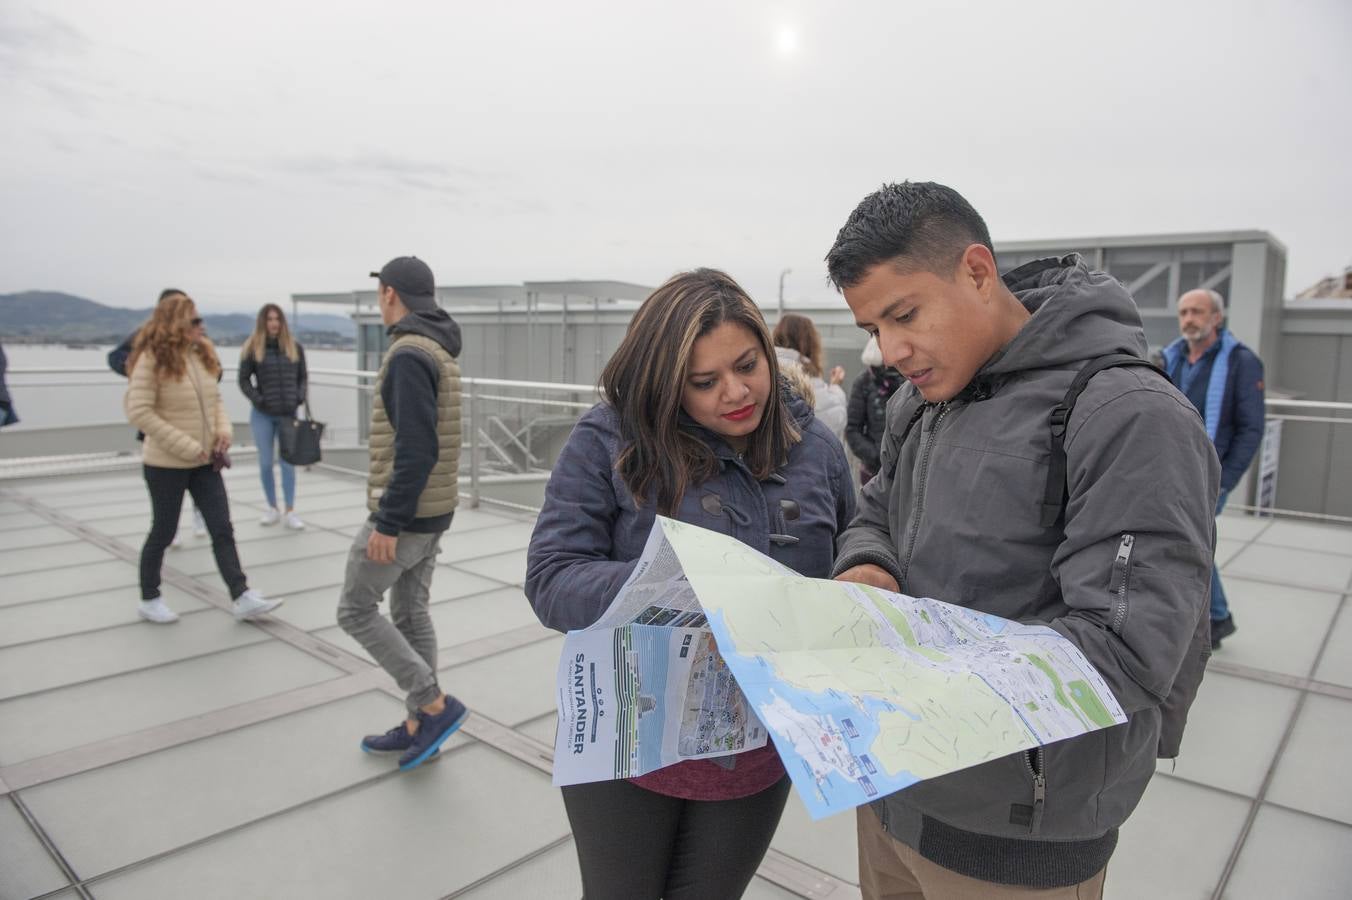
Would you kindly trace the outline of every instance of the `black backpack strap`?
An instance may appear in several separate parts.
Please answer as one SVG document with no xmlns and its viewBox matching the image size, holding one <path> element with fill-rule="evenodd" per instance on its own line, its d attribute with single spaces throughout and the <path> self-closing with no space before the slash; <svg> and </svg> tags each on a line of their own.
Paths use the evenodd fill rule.
<svg viewBox="0 0 1352 900">
<path fill-rule="evenodd" d="M 1069 419 L 1078 398 L 1092 377 L 1104 369 L 1122 367 L 1139 367 L 1151 369 L 1167 379 L 1166 374 L 1150 361 L 1129 354 L 1111 354 L 1092 359 L 1080 369 L 1062 400 L 1050 413 L 1051 451 L 1046 485 L 1041 512 L 1041 526 L 1054 527 L 1063 514 L 1068 495 L 1067 478 L 1067 461 L 1064 444 Z"/>
</svg>

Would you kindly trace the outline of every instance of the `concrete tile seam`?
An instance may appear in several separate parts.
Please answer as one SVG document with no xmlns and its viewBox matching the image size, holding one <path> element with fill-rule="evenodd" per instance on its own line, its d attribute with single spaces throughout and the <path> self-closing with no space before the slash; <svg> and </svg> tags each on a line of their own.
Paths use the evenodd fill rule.
<svg viewBox="0 0 1352 900">
<path fill-rule="evenodd" d="M 233 645 L 199 652 L 191 655 L 109 672 L 5 697 L 0 700 L 0 705 L 20 700 L 28 700 L 48 694 L 98 683 L 113 678 L 149 672 L 175 665 L 213 658 L 230 652 L 263 645 L 267 641 L 255 641 L 249 643 Z"/>
<path fill-rule="evenodd" d="M 361 671 L 180 720 L 16 763 L 0 768 L 0 775 L 11 783 L 11 790 L 17 790 L 119 762 L 264 721 L 299 710 L 321 697 L 323 702 L 331 702 L 371 690 L 380 690 L 402 701 L 403 696 L 387 673 L 375 666 L 364 663 Z M 524 626 L 449 647 L 439 652 L 455 660 L 444 671 L 551 638 L 553 633 L 539 634 L 536 626 Z M 204 653 L 178 662 L 203 658 L 209 654 Z M 169 663 L 142 668 L 153 669 Z"/>
<path fill-rule="evenodd" d="M 294 813 L 309 807 L 405 774 L 395 767 L 310 798 L 295 804 L 269 812 L 248 821 L 240 823 L 183 844 L 90 876 L 77 883 L 82 886 L 89 887 L 173 856 L 219 840 L 259 824 Z M 424 766 L 442 763 L 474 744 L 470 743 L 448 748 L 423 764 Z"/>
<path fill-rule="evenodd" d="M 1264 802 L 1265 806 L 1312 819 L 1318 820 L 1324 823 L 1347 829 L 1352 833 L 1352 823 L 1307 810 L 1294 807 L 1288 805 L 1268 800 Z"/>
<path fill-rule="evenodd" d="M 35 836 L 70 884 L 76 884 L 79 880 L 79 876 L 31 812 L 18 794 L 11 794 L 9 798 Z M 88 896 L 84 892 L 80 890 L 81 896 Z M 61 890 L 69 889 L 69 885 Z"/>
<path fill-rule="evenodd" d="M 467 895 L 478 889 L 548 853 L 570 842 L 572 838 L 571 833 L 533 851 L 506 865 L 476 880 L 449 894 L 441 896 L 440 900 L 453 900 Z"/>
<path fill-rule="evenodd" d="M 63 638 L 92 635 L 111 630 L 137 624 L 144 624 L 135 614 L 134 608 L 129 606 L 129 616 L 127 622 L 119 622 L 101 626 L 20 641 L 8 644 L 0 644 L 0 652 L 11 649 Z M 214 610 L 209 608 L 177 611 L 180 620 L 185 618 Z M 29 604 L 16 604 L 8 608 L 16 608 Z M 37 604 L 45 601 L 32 601 Z"/>
<path fill-rule="evenodd" d="M 372 668 L 365 672 L 308 685 L 125 734 L 70 748 L 0 768 L 0 776 L 11 791 L 18 791 L 252 726 L 301 711 L 383 689 L 382 670 Z"/>
<path fill-rule="evenodd" d="M 1352 700 L 1352 687 L 1273 671 L 1217 659 L 1213 656 L 1207 666 L 1207 671 L 1212 671 L 1246 680 L 1269 684 L 1346 700 Z"/>
<path fill-rule="evenodd" d="M 1310 695 L 1308 691 L 1301 691 L 1262 781 L 1248 813 L 1212 896 L 1212 900 L 1223 900 L 1225 891 L 1273 781 L 1278 767 L 1291 741 L 1297 723 Z M 1344 596 L 1337 607 L 1311 664 L 1310 675 L 1317 671 L 1339 620 L 1348 602 Z"/>
</svg>

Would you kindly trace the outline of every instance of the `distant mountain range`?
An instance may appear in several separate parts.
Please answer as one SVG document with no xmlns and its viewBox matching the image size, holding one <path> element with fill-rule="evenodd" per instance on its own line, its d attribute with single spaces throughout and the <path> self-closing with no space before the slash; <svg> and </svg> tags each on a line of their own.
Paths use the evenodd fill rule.
<svg viewBox="0 0 1352 900">
<path fill-rule="evenodd" d="M 129 309 L 107 306 L 88 299 L 59 292 L 41 291 L 26 291 L 12 294 L 0 294 L 0 340 L 33 342 L 117 343 L 138 328 L 150 315 L 151 309 Z M 346 316 L 312 313 L 301 311 L 297 336 L 304 342 L 308 337 L 314 343 L 346 343 L 355 339 L 355 323 Z M 255 314 L 232 313 L 203 316 L 209 337 L 216 343 L 229 344 L 242 342 L 253 330 Z"/>
</svg>

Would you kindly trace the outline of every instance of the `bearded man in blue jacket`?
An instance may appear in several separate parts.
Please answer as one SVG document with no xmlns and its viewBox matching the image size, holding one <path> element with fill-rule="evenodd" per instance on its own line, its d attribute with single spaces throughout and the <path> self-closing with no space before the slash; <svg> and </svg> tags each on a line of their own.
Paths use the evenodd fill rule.
<svg viewBox="0 0 1352 900">
<path fill-rule="evenodd" d="M 1221 466 L 1220 493 L 1215 513 L 1220 514 L 1228 495 L 1247 470 L 1262 441 L 1264 429 L 1264 365 L 1257 355 L 1223 327 L 1226 301 L 1217 291 L 1202 289 L 1185 292 L 1177 302 L 1181 337 L 1164 350 L 1164 366 L 1169 376 L 1203 416 L 1207 433 L 1214 443 Z M 1213 564 L 1210 606 L 1212 648 L 1219 648 L 1221 641 L 1236 631 L 1217 568 Z"/>
</svg>

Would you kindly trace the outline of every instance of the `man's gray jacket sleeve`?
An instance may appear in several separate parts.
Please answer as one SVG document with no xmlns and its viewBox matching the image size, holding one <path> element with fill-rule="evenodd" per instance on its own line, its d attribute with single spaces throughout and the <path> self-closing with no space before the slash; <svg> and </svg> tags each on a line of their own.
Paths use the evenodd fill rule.
<svg viewBox="0 0 1352 900">
<path fill-rule="evenodd" d="M 1214 509 L 1218 491 L 1219 463 L 1197 413 L 1182 395 L 1144 386 L 1122 391 L 1124 377 L 1139 381 L 1140 375 L 1112 372 L 1097 377 L 1078 402 L 1067 433 L 1068 493 L 1063 539 L 1051 563 L 1068 611 L 1048 624 L 1075 643 L 1101 674 L 1127 713 L 1160 704 L 1170 691 L 1201 616 L 1206 614 L 1215 537 Z"/>
</svg>

